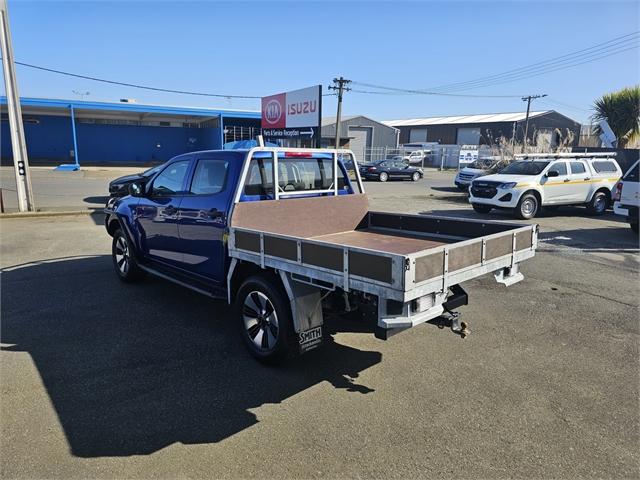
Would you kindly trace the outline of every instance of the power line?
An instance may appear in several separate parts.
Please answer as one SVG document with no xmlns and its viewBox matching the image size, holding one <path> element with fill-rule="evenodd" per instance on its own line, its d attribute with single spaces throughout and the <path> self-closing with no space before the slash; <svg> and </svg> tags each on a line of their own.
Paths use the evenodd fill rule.
<svg viewBox="0 0 640 480">
<path fill-rule="evenodd" d="M 638 48 L 638 31 L 585 49 L 548 60 L 498 74 L 473 80 L 435 87 L 428 89 L 405 89 L 372 84 L 354 81 L 353 84 L 384 90 L 407 93 L 426 94 L 441 94 L 502 84 L 545 74 L 595 61 L 630 50 Z M 632 37 L 621 42 L 617 42 L 618 39 Z M 562 58 L 566 59 L 559 63 L 557 60 Z M 612 44 L 605 47 L 601 47 L 606 44 Z M 444 91 L 447 87 L 450 91 Z M 581 53 L 588 50 L 588 53 Z"/>
<path fill-rule="evenodd" d="M 577 62 L 578 58 L 565 64 L 555 66 L 551 65 L 537 69 L 517 74 L 506 75 L 503 77 L 477 84 L 454 88 L 449 89 L 448 91 L 462 91 L 477 88 L 481 88 L 508 83 L 528 78 L 534 77 L 588 63 L 615 55 L 631 50 L 637 49 L 640 45 L 640 42 L 626 48 L 622 48 L 618 47 L 617 49 L 605 52 L 600 52 L 584 58 Z"/>
<path fill-rule="evenodd" d="M 392 87 L 384 87 L 368 84 L 357 82 L 353 82 L 359 85 L 366 86 L 373 88 L 383 88 L 396 91 L 380 92 L 382 91 L 372 91 L 353 89 L 354 93 L 381 95 L 431 95 L 457 97 L 478 98 L 521 98 L 523 95 L 492 95 L 470 94 L 443 93 L 437 92 L 430 92 L 418 90 L 414 90 L 396 89 Z"/>
<path fill-rule="evenodd" d="M 225 98 L 252 99 L 260 99 L 260 96 L 234 95 L 196 92 L 170 89 L 155 87 L 116 81 L 68 72 L 17 61 L 13 63 L 23 66 L 53 73 L 105 83 L 147 90 L 181 94 L 201 96 Z"/>
<path fill-rule="evenodd" d="M 577 58 L 587 56 L 598 53 L 605 53 L 601 50 L 606 50 L 619 45 L 637 41 L 639 37 L 640 31 L 636 31 L 590 47 L 576 51 L 567 54 L 513 69 L 505 71 L 500 73 L 462 82 L 459 82 L 432 87 L 430 90 L 437 90 L 466 85 L 482 81 L 492 80 L 498 77 L 502 77 L 508 74 L 514 74 L 533 69 L 544 68 L 559 63 L 576 60 Z"/>
<path fill-rule="evenodd" d="M 543 103 L 547 104 L 551 106 L 560 106 L 578 111 L 585 112 L 591 112 L 591 110 L 590 110 L 573 105 L 562 102 L 553 98 L 551 98 L 547 97 L 545 100 L 541 100 L 541 103 Z"/>
</svg>

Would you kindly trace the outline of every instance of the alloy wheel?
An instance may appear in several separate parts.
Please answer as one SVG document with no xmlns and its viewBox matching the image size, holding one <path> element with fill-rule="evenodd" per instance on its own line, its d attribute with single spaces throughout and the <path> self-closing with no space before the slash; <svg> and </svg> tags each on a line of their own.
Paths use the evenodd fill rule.
<svg viewBox="0 0 640 480">
<path fill-rule="evenodd" d="M 254 344 L 257 349 L 265 352 L 271 350 L 275 347 L 278 336 L 278 318 L 271 300 L 263 293 L 259 291 L 253 291 L 245 297 L 242 312 L 245 330 L 249 338 Z"/>
<path fill-rule="evenodd" d="M 119 236 L 117 240 L 115 246 L 115 257 L 117 266 L 119 270 L 122 275 L 126 275 L 129 269 L 130 259 L 130 255 L 128 247 L 126 240 L 123 236 Z"/>
</svg>

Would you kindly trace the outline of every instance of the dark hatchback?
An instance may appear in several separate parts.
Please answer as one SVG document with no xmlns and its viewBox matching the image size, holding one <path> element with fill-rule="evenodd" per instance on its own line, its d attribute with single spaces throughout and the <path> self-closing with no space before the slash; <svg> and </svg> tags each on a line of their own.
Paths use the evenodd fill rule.
<svg viewBox="0 0 640 480">
<path fill-rule="evenodd" d="M 409 179 L 415 181 L 420 180 L 423 176 L 423 171 L 419 168 L 411 166 L 402 161 L 390 160 L 383 160 L 360 166 L 360 176 L 365 180 L 378 180 L 384 182 L 393 179 Z"/>
<path fill-rule="evenodd" d="M 110 197 L 122 197 L 129 194 L 129 185 L 138 180 L 150 178 L 162 168 L 162 164 L 148 169 L 140 173 L 119 177 L 113 180 L 109 184 L 109 193 Z"/>
</svg>

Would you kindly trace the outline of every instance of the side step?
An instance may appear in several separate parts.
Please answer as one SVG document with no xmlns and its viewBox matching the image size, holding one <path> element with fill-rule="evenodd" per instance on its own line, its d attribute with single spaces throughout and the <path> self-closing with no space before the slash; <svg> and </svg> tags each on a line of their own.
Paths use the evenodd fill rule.
<svg viewBox="0 0 640 480">
<path fill-rule="evenodd" d="M 138 264 L 139 268 L 150 274 L 189 289 L 214 299 L 221 299 L 226 300 L 226 294 L 219 289 L 212 286 L 208 286 L 201 282 L 190 278 L 185 275 L 168 268 L 159 267 L 155 265 L 152 267 L 147 264 Z"/>
</svg>

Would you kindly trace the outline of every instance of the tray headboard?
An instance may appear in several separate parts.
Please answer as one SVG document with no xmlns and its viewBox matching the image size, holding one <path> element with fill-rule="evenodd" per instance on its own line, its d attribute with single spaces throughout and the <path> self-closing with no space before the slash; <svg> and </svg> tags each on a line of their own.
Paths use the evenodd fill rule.
<svg viewBox="0 0 640 480">
<path fill-rule="evenodd" d="M 242 202 L 235 204 L 233 212 L 231 226 L 241 228 L 305 238 L 353 230 L 367 220 L 368 206 L 368 201 L 365 194 L 352 194 L 346 195 L 282 199 L 248 202 Z"/>
</svg>

